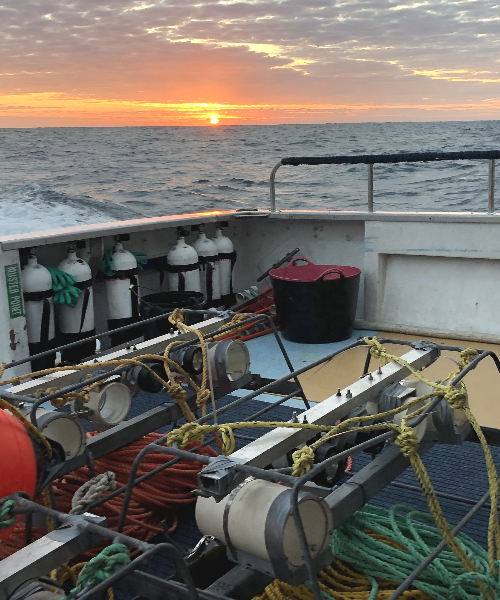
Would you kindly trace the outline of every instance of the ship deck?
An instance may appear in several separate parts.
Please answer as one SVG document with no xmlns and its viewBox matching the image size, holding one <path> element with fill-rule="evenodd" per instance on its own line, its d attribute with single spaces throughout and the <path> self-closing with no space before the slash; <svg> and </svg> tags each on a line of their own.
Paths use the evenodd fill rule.
<svg viewBox="0 0 500 600">
<path fill-rule="evenodd" d="M 451 526 L 455 526 L 488 489 L 488 483 L 482 448 L 478 443 L 467 441 L 460 446 L 436 445 L 423 455 L 423 461 L 430 475 L 444 513 Z M 338 356 L 329 362 L 302 375 L 300 380 L 309 401 L 323 401 L 338 390 L 357 380 L 362 372 L 366 356 L 366 348 L 357 348 Z M 476 371 L 467 375 L 466 381 L 472 408 L 483 426 L 496 427 L 499 410 L 494 410 L 495 394 L 500 378 L 492 362 L 483 361 Z M 428 508 L 412 469 L 408 468 L 369 503 L 388 509 L 397 503 L 428 513 Z M 247 342 L 250 351 L 252 372 L 274 380 L 288 373 L 288 368 L 273 335 L 266 335 Z M 347 345 L 361 336 L 374 335 L 396 339 L 417 339 L 416 337 L 368 330 L 356 330 L 350 339 L 333 344 L 309 345 L 283 341 L 293 367 L 297 369 Z M 194 518 L 194 504 L 180 513 L 179 524 L 170 537 L 184 552 L 192 549 L 201 537 Z M 265 407 L 267 403 L 276 402 L 278 396 L 271 394 L 263 394 L 219 417 L 219 423 L 241 421 Z M 462 530 L 485 548 L 487 543 L 489 509 L 484 506 Z M 293 398 L 262 415 L 261 420 L 289 420 L 295 411 L 298 415 L 305 409 L 302 399 Z M 438 380 L 457 367 L 450 359 L 456 359 L 456 353 L 443 352 L 443 356 L 426 371 L 426 376 Z M 155 396 L 141 392 L 134 400 L 129 419 L 149 409 L 161 399 L 162 394 Z M 144 570 L 159 577 L 165 577 L 174 573 L 173 564 L 159 557 L 145 565 Z M 236 441 L 238 449 L 265 433 L 265 428 L 239 431 Z M 371 461 L 371 455 L 361 453 L 354 456 L 352 470 L 338 484 L 345 485 L 351 476 Z M 218 401 L 218 406 L 222 406 L 246 394 L 248 390 L 238 390 Z M 402 355 L 404 351 L 402 346 L 386 344 L 388 351 Z M 434 338 L 429 341 L 464 346 L 464 342 Z M 500 447 L 491 447 L 496 464 L 500 468 Z M 497 345 L 478 344 L 478 347 L 499 350 Z M 165 541 L 161 534 L 156 541 Z M 372 362 L 371 371 L 377 367 Z"/>
</svg>

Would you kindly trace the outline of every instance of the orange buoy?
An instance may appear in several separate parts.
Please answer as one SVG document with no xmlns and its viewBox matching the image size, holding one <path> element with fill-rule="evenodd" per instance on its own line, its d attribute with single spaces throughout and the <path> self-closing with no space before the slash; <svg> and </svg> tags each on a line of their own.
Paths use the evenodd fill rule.
<svg viewBox="0 0 500 600">
<path fill-rule="evenodd" d="M 21 423 L 14 417 L 4 410 L 0 410 L 0 499 L 19 491 L 27 492 L 32 498 L 35 494 L 37 478 L 37 468 L 34 448 L 29 435 Z M 0 539 L 3 540 L 8 538 L 15 525 L 7 529 L 0 531 Z"/>
</svg>

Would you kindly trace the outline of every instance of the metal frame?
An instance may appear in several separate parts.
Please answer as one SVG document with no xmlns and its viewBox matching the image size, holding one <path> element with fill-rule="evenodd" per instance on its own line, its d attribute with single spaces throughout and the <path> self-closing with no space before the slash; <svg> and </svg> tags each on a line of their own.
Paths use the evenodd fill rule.
<svg viewBox="0 0 500 600">
<path fill-rule="evenodd" d="M 121 542 L 140 550 L 143 554 L 103 583 L 78 595 L 78 600 L 88 600 L 115 584 L 128 590 L 135 589 L 152 600 L 186 598 L 214 600 L 228 597 L 233 589 L 241 588 L 242 582 L 251 581 L 265 583 L 265 577 L 254 571 L 243 570 L 237 566 L 204 591 L 196 590 L 184 560 L 176 548 L 170 543 L 153 546 L 133 539 L 116 532 L 95 524 L 89 516 L 80 517 L 68 516 L 40 506 L 18 494 L 13 496 L 19 506 L 16 512 L 30 515 L 38 512 L 50 516 L 63 525 L 63 530 L 59 529 L 42 539 L 48 544 L 70 530 L 68 545 L 75 556 L 79 553 L 88 533 Z M 283 483 L 291 488 L 293 516 L 305 559 L 305 566 L 299 574 L 302 580 L 310 579 L 316 600 L 321 599 L 316 573 L 328 563 L 329 555 L 311 558 L 298 507 L 299 494 L 316 475 L 333 464 L 381 442 L 388 442 L 395 436 L 394 432 L 389 431 L 334 456 L 316 465 L 305 475 L 299 478 L 290 477 L 289 469 L 269 470 L 241 462 L 237 452 L 233 456 L 234 469 L 244 476 L 253 476 L 265 480 Z M 317 494 L 323 496 L 333 512 L 336 527 L 394 479 L 409 463 L 395 447 L 389 447 L 345 484 L 332 490 L 316 488 Z M 162 446 L 165 437 L 146 447 L 136 458 L 127 485 L 98 500 L 89 510 L 120 494 L 125 494 L 120 524 L 126 513 L 126 505 L 134 486 L 182 459 L 189 459 L 208 464 L 214 460 L 196 453 Z M 165 551 L 172 555 L 185 583 L 159 579 L 136 570 L 155 553 Z M 371 377 L 373 382 L 372 393 L 378 390 L 377 382 L 386 382 L 406 376 L 402 367 L 387 369 L 388 365 L 370 374 L 367 359 L 362 379 L 352 385 L 350 394 L 360 403 L 366 400 L 363 392 Z M 218 410 L 218 414 L 229 411 L 264 392 L 283 383 L 351 348 L 365 345 L 361 339 L 347 347 L 262 387 Z M 459 351 L 464 348 L 432 344 L 422 349 L 422 344 L 382 338 L 381 343 L 393 343 L 412 347 L 413 360 L 416 365 L 424 366 L 436 356 L 438 348 Z M 91 456 L 104 454 L 110 440 L 122 441 L 132 434 L 126 423 L 104 433 L 108 440 L 101 439 L 91 452 Z M 148 453 L 154 451 L 173 457 L 152 471 L 136 479 L 137 471 L 141 462 Z M 389 600 L 395 600 L 433 560 L 444 547 L 443 542 L 394 593 Z M 451 383 L 455 385 L 482 360 L 490 356 L 500 372 L 500 361 L 492 351 L 479 351 L 479 355 Z M 487 493 L 469 512 L 453 531 L 458 532 L 486 503 L 489 497 Z M 15 563 L 6 559 L 0 563 L 0 600 L 4 581 L 8 581 L 13 571 L 8 566 Z M 17 569 L 30 563 L 32 545 L 14 555 Z M 441 399 L 437 397 L 422 415 L 409 424 L 415 426 L 430 414 Z M 53 568 L 64 562 L 55 550 L 49 552 L 47 560 Z M 428 435 L 422 442 L 420 451 L 424 452 L 435 443 L 435 439 Z M 337 404 L 345 414 L 345 401 L 348 395 L 346 390 Z M 216 415 L 212 414 L 197 420 L 201 423 L 211 420 Z M 265 412 L 285 400 L 281 399 L 265 408 Z M 75 531 L 77 520 L 82 533 L 71 537 Z M 154 419 L 150 411 L 139 418 Z M 259 417 L 263 411 L 258 411 L 248 419 Z M 283 448 L 277 444 L 276 452 L 282 452 Z M 49 570 L 44 561 L 44 574 Z M 187 340 L 186 345 L 196 342 Z M 30 571 L 32 577 L 38 575 Z"/>
<path fill-rule="evenodd" d="M 488 160 L 488 214 L 495 214 L 494 191 L 495 159 L 500 159 L 500 151 L 468 151 L 466 152 L 447 152 L 443 153 L 435 152 L 379 155 L 365 155 L 318 157 L 291 157 L 280 160 L 273 168 L 270 175 L 270 213 L 277 213 L 275 193 L 275 178 L 277 170 L 284 165 L 291 165 L 296 166 L 305 164 L 312 165 L 341 164 L 367 164 L 368 191 L 367 208 L 369 213 L 374 213 L 373 188 L 373 165 L 380 163 L 426 162 L 448 160 Z"/>
</svg>

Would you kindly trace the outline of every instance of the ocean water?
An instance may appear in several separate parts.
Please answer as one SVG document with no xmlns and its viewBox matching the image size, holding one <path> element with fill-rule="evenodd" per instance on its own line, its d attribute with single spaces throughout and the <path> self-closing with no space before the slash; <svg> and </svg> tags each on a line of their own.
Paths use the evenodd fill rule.
<svg viewBox="0 0 500 600">
<path fill-rule="evenodd" d="M 500 145 L 500 121 L 469 122 L 385 123 L 245 126 L 0 129 L 0 217 L 2 235 L 43 230 L 79 224 L 220 209 L 267 208 L 269 201 L 269 175 L 272 168 L 281 158 L 291 156 L 475 150 L 498 149 Z M 376 210 L 404 210 L 485 211 L 487 206 L 487 186 L 488 170 L 486 161 L 453 162 L 374 165 L 374 198 Z M 366 208 L 367 184 L 365 165 L 283 167 L 277 172 L 277 208 L 288 209 L 358 210 Z M 497 170 L 497 190 L 500 180 L 500 166 Z"/>
</svg>

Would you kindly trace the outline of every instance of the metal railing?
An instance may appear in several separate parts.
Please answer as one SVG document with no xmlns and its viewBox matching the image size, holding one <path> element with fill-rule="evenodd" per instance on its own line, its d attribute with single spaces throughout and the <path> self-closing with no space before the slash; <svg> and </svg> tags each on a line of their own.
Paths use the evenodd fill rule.
<svg viewBox="0 0 500 600">
<path fill-rule="evenodd" d="M 500 150 L 491 150 L 490 151 L 436 152 L 374 155 L 333 156 L 327 157 L 290 157 L 280 160 L 271 171 L 270 180 L 270 212 L 277 212 L 275 193 L 275 178 L 277 170 L 284 165 L 290 165 L 294 166 L 305 165 L 357 164 L 366 164 L 368 173 L 368 189 L 367 206 L 368 212 L 374 212 L 373 189 L 373 165 L 380 163 L 393 163 L 426 162 L 449 160 L 453 161 L 460 160 L 489 160 L 488 179 L 488 213 L 493 214 L 495 209 L 494 200 L 495 159 L 500 159 Z"/>
</svg>

